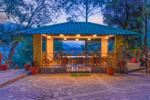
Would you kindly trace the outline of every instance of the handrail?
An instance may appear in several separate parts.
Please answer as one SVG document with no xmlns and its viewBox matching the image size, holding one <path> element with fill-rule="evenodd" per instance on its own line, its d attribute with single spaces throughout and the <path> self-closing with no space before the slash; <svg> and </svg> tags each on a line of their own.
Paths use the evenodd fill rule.
<svg viewBox="0 0 150 100">
<path fill-rule="evenodd" d="M 53 63 L 61 65 L 61 63 L 64 63 L 61 61 L 62 60 L 61 58 L 62 58 L 63 56 L 66 56 L 67 54 L 60 53 L 61 52 L 57 53 L 56 51 L 55 53 L 43 53 L 43 61 L 42 62 L 43 62 L 43 65 L 51 65 Z M 107 56 L 107 60 L 109 60 L 114 58 L 114 53 L 101 53 L 100 55 L 90 55 L 93 56 L 92 59 L 94 56 L 97 56 L 98 57 L 98 59 L 102 59 L 102 56 L 101 56 L 102 54 L 107 54 L 108 56 Z M 87 56 L 86 53 L 85 56 Z M 82 57 L 80 57 L 80 60 Z M 88 59 L 89 59 L 89 56 Z M 113 62 L 111 63 L 112 64 Z M 82 56 L 82 55 L 81 55 Z M 84 58 L 84 57 L 83 57 Z M 86 57 L 87 58 L 87 57 Z M 94 58 L 95 59 L 95 58 Z M 88 61 L 87 61 L 88 62 Z"/>
</svg>

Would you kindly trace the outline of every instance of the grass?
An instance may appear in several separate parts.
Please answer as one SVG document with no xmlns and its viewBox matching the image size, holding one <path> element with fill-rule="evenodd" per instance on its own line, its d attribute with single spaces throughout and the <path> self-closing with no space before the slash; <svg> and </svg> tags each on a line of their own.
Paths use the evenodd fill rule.
<svg viewBox="0 0 150 100">
<path fill-rule="evenodd" d="M 71 73 L 71 76 L 75 77 L 79 77 L 88 76 L 92 75 L 89 73 Z"/>
</svg>

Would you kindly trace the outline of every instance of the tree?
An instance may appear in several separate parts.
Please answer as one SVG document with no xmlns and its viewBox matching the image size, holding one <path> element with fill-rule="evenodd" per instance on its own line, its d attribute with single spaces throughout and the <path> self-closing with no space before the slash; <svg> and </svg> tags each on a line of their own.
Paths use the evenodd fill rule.
<svg viewBox="0 0 150 100">
<path fill-rule="evenodd" d="M 143 33 L 143 22 L 142 11 L 144 3 L 143 0 L 122 0 L 124 1 L 120 0 L 109 0 L 105 5 L 103 10 L 102 8 L 102 12 L 104 17 L 104 23 L 108 24 L 110 26 L 121 28 L 137 32 L 142 33 Z M 125 38 L 129 43 L 131 48 L 132 47 L 133 47 L 137 45 L 138 46 L 140 45 L 142 50 L 142 41 L 140 36 L 138 36 L 133 37 L 135 36 L 128 38 L 130 37 Z M 138 41 L 136 45 L 135 45 L 133 41 Z"/>
<path fill-rule="evenodd" d="M 79 17 L 83 17 L 84 18 L 87 23 L 89 18 L 89 17 L 98 13 L 100 13 L 100 9 L 99 7 L 103 5 L 101 4 L 103 4 L 105 0 L 60 0 L 60 5 L 64 10 L 66 13 L 67 14 L 73 16 Z"/>
<path fill-rule="evenodd" d="M 18 2 L 15 0 L 15 2 L 6 2 L 7 8 L 6 6 L 5 12 L 11 20 L 12 20 L 16 23 L 22 25 L 23 25 L 27 28 L 29 28 L 33 26 L 37 26 L 46 24 L 52 22 L 52 18 L 54 18 L 58 16 L 59 9 L 58 8 L 56 4 L 58 3 L 54 2 L 57 0 L 31 0 L 33 1 L 28 0 L 24 1 L 18 0 Z M 7 0 L 9 1 L 11 0 Z M 13 5 L 15 6 L 12 6 Z"/>
<path fill-rule="evenodd" d="M 14 2 L 13 2 L 10 0 L 3 0 L 2 4 L 0 1 L 0 4 L 3 6 L 0 9 L 1 10 L 6 13 L 10 20 L 11 20 L 17 24 L 20 25 L 24 26 L 24 29 L 30 28 L 34 26 L 40 26 L 49 23 L 53 21 L 52 19 L 53 19 L 57 18 L 60 13 L 56 13 L 59 12 L 59 9 L 57 5 L 56 0 L 25 0 L 14 0 Z M 1 34 L 3 33 L 5 38 L 2 39 L 7 39 L 6 34 L 10 36 L 8 37 L 12 37 L 11 38 L 9 42 L 10 46 L 10 51 L 8 57 L 8 61 L 7 59 L 6 63 L 10 63 L 12 62 L 12 58 L 15 52 L 15 50 L 18 45 L 22 39 L 22 34 L 18 34 L 17 32 L 21 30 L 17 28 L 15 28 L 17 29 L 10 32 L 1 32 Z M 12 35 L 14 36 L 11 36 Z"/>
<path fill-rule="evenodd" d="M 32 53 L 33 55 L 32 48 L 33 48 L 32 41 L 32 36 L 25 36 L 25 38 L 20 42 L 16 48 L 14 55 L 12 59 L 14 64 L 16 64 L 20 67 L 21 67 L 25 64 L 29 62 L 33 61 L 33 57 Z"/>
<path fill-rule="evenodd" d="M 150 0 L 144 0 L 143 10 L 144 20 L 144 52 L 146 57 L 148 57 L 148 50 L 147 52 L 148 46 L 147 44 L 148 40 L 148 21 L 149 23 L 148 18 L 149 20 L 148 16 L 150 15 Z"/>
<path fill-rule="evenodd" d="M 4 0 L 1 0 L 0 3 L 0 12 L 3 12 L 4 10 Z"/>
<path fill-rule="evenodd" d="M 123 0 L 125 1 L 119 0 L 108 0 L 103 10 L 102 11 L 102 12 L 104 16 L 104 23 L 109 24 L 107 25 L 119 27 L 125 29 L 130 29 L 131 31 L 131 27 L 133 29 L 137 28 L 136 29 L 140 28 L 140 29 L 135 31 L 141 31 L 141 26 L 142 20 L 141 22 L 142 10 L 143 0 Z"/>
</svg>

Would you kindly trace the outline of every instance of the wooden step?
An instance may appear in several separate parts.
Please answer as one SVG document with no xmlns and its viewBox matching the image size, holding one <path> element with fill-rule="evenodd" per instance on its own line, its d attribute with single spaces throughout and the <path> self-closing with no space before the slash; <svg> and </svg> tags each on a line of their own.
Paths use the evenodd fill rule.
<svg viewBox="0 0 150 100">
<path fill-rule="evenodd" d="M 83 72 L 97 73 L 106 73 L 106 69 L 104 68 L 93 68 L 90 70 L 85 70 L 87 69 L 83 70 L 73 70 L 69 68 L 67 69 L 68 68 L 54 67 L 52 68 L 52 66 L 50 66 L 51 68 L 41 68 L 40 71 L 41 74 L 45 74 L 56 73 L 69 73 L 67 72 L 72 73 L 72 72 L 79 73 L 77 72 L 83 73 L 81 72 L 85 73 Z"/>
<path fill-rule="evenodd" d="M 63 73 L 67 72 L 65 68 L 41 68 L 39 71 L 39 73 L 44 74 L 57 73 Z"/>
</svg>

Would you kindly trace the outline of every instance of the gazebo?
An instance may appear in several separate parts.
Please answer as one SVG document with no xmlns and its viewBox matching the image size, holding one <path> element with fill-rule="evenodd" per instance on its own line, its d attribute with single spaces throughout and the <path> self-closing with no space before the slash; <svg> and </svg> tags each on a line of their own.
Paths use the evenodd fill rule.
<svg viewBox="0 0 150 100">
<path fill-rule="evenodd" d="M 21 32 L 24 34 L 29 35 L 33 35 L 33 58 L 34 62 L 36 62 L 39 67 L 42 67 L 43 65 L 43 61 L 42 42 L 42 38 L 44 37 L 46 40 L 46 54 L 50 54 L 49 55 L 52 59 L 54 56 L 54 39 L 58 39 L 67 40 L 71 39 L 78 40 L 82 39 L 91 40 L 96 38 L 101 40 L 101 56 L 103 57 L 107 57 L 108 55 L 108 40 L 110 37 L 114 37 L 115 39 L 115 45 L 119 44 L 119 43 L 123 38 L 124 36 L 128 36 L 137 35 L 138 33 L 116 28 L 114 28 L 98 24 L 89 22 L 67 22 L 63 23 L 57 24 L 41 27 L 36 28 L 23 31 Z M 116 65 L 121 58 L 122 49 L 121 44 L 119 47 L 115 48 L 114 49 L 114 66 L 116 66 Z"/>
</svg>

